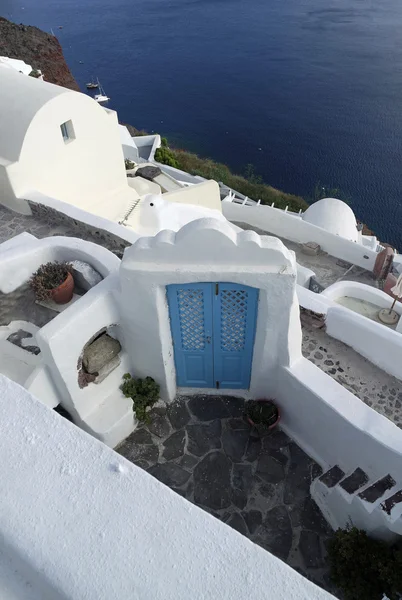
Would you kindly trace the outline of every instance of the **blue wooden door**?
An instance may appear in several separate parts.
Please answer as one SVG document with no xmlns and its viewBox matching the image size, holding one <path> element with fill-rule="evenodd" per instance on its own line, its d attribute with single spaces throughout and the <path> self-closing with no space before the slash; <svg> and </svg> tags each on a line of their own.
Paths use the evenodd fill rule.
<svg viewBox="0 0 402 600">
<path fill-rule="evenodd" d="M 248 389 L 250 384 L 258 300 L 258 290 L 247 286 L 229 283 L 218 283 L 215 298 L 213 338 L 214 358 L 214 376 L 219 388 Z"/>
<path fill-rule="evenodd" d="M 237 284 L 227 283 L 200 283 L 192 284 L 169 285 L 167 289 L 177 377 L 177 385 L 184 387 L 197 387 L 247 389 L 250 383 L 258 299 L 258 290 Z"/>
<path fill-rule="evenodd" d="M 173 341 L 177 381 L 177 385 L 185 387 L 216 387 L 213 377 L 212 314 L 212 298 L 213 286 L 209 283 L 170 285 L 167 289 Z"/>
</svg>

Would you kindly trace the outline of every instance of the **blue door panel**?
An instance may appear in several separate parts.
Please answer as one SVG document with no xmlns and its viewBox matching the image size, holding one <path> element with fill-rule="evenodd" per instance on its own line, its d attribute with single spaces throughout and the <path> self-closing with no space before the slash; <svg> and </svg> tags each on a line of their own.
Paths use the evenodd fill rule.
<svg viewBox="0 0 402 600">
<path fill-rule="evenodd" d="M 231 283 L 219 283 L 218 293 L 215 297 L 214 316 L 214 377 L 221 388 L 248 389 L 250 384 L 258 300 L 258 290 L 250 287 Z"/>
<path fill-rule="evenodd" d="M 258 299 L 258 290 L 247 286 L 229 283 L 199 283 L 191 284 L 169 285 L 167 289 L 177 380 L 178 385 L 184 387 L 195 387 L 247 389 L 250 383 Z"/>
<path fill-rule="evenodd" d="M 198 284 L 189 284 L 171 285 L 167 287 L 167 291 L 171 324 L 177 380 L 177 385 L 185 387 L 216 387 L 213 378 L 212 323 L 212 285 L 208 283 L 200 283 Z"/>
</svg>

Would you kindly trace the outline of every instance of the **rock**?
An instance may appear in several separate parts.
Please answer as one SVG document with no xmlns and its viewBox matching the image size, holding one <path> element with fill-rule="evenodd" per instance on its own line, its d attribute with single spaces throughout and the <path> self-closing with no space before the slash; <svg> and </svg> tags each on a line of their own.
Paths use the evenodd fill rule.
<svg viewBox="0 0 402 600">
<path fill-rule="evenodd" d="M 254 462 L 259 456 L 261 452 L 262 446 L 261 438 L 249 435 L 248 443 L 244 458 L 247 462 Z"/>
<path fill-rule="evenodd" d="M 273 498 L 275 495 L 276 490 L 275 485 L 266 483 L 262 483 L 259 487 L 259 492 L 264 498 L 269 499 Z"/>
<path fill-rule="evenodd" d="M 144 167 L 138 168 L 135 174 L 136 176 L 140 176 L 152 182 L 154 178 L 162 174 L 161 168 L 157 167 L 150 166 L 146 166 Z"/>
<path fill-rule="evenodd" d="M 291 459 L 285 484 L 284 497 L 285 504 L 289 504 L 296 503 L 309 496 L 310 492 L 311 478 L 311 474 L 313 461 L 302 449 L 292 442 L 289 446 Z"/>
<path fill-rule="evenodd" d="M 315 256 L 313 255 L 318 255 L 320 251 L 320 245 L 314 242 L 308 242 L 301 245 L 301 252 L 307 255 L 310 255 Z"/>
<path fill-rule="evenodd" d="M 244 398 L 235 397 L 231 396 L 226 396 L 222 399 L 229 412 L 233 417 L 240 417 L 243 415 L 245 407 L 245 402 Z"/>
<path fill-rule="evenodd" d="M 232 478 L 232 483 L 233 487 L 243 491 L 249 492 L 253 483 L 253 476 L 252 469 L 251 465 L 237 464 L 233 465 Z"/>
<path fill-rule="evenodd" d="M 266 518 L 259 529 L 254 541 L 284 561 L 288 558 L 292 543 L 292 529 L 290 519 L 285 507 L 283 505 L 279 505 L 268 511 Z"/>
<path fill-rule="evenodd" d="M 185 439 L 185 431 L 178 431 L 174 433 L 169 437 L 165 440 L 164 445 L 163 457 L 166 460 L 173 460 L 178 458 L 183 455 L 184 451 Z"/>
<path fill-rule="evenodd" d="M 103 366 L 99 371 L 94 381 L 95 384 L 99 384 L 103 382 L 110 373 L 120 365 L 121 361 L 119 354 L 110 361 Z"/>
<path fill-rule="evenodd" d="M 126 440 L 123 445 L 132 444 L 140 444 L 149 445 L 153 443 L 152 438 L 148 430 L 144 428 L 140 428 L 135 430 Z"/>
<path fill-rule="evenodd" d="M 92 266 L 87 263 L 83 261 L 77 260 L 72 260 L 74 261 L 69 261 L 73 269 L 73 275 L 74 281 L 76 286 L 86 291 L 87 291 L 99 283 L 104 279 L 99 272 L 95 270 Z"/>
<path fill-rule="evenodd" d="M 191 413 L 201 421 L 210 421 L 216 419 L 228 418 L 230 415 L 228 410 L 221 398 L 212 396 L 193 396 L 188 403 L 188 406 Z"/>
<path fill-rule="evenodd" d="M 193 456 L 189 455 L 184 455 L 182 459 L 180 460 L 179 464 L 184 468 L 190 471 L 192 470 L 194 466 L 198 463 L 198 459 Z"/>
<path fill-rule="evenodd" d="M 291 440 L 282 430 L 276 429 L 273 431 L 268 433 L 263 439 L 263 445 L 264 449 L 269 448 L 277 450 L 287 446 L 291 443 Z"/>
<path fill-rule="evenodd" d="M 251 427 L 249 423 L 243 419 L 241 418 L 234 418 L 229 420 L 227 424 L 228 428 L 235 430 L 239 430 L 240 429 L 250 431 Z"/>
<path fill-rule="evenodd" d="M 155 465 L 148 470 L 149 473 L 167 486 L 175 488 L 180 487 L 186 483 L 190 477 L 190 473 L 174 463 L 164 463 Z"/>
<path fill-rule="evenodd" d="M 242 515 L 246 523 L 249 530 L 250 534 L 254 534 L 262 523 L 262 513 L 257 510 L 251 510 L 248 512 L 243 512 Z"/>
<path fill-rule="evenodd" d="M 0 24 L 1 56 L 17 57 L 29 64 L 35 69 L 40 69 L 45 75 L 46 81 L 67 88 L 77 91 L 81 91 L 68 67 L 64 58 L 61 46 L 56 37 L 45 32 L 33 26 L 17 26 L 13 23 L 2 17 L 0 17 Z"/>
<path fill-rule="evenodd" d="M 131 444 L 129 445 L 124 444 L 119 450 L 119 453 L 129 460 L 140 466 L 144 468 L 144 464 L 149 467 L 149 464 L 153 464 L 157 461 L 159 456 L 159 452 L 157 446 L 153 444 L 151 445 Z"/>
<path fill-rule="evenodd" d="M 85 348 L 82 361 L 87 372 L 92 374 L 99 373 L 100 370 L 120 352 L 121 348 L 119 341 L 109 336 L 108 334 L 104 333 L 98 337 L 95 341 L 90 344 Z"/>
<path fill-rule="evenodd" d="M 41 353 L 40 348 L 36 345 L 29 345 L 26 340 L 33 338 L 33 334 L 22 329 L 17 330 L 19 331 L 14 332 L 7 337 L 7 341 L 19 347 L 32 354 L 37 355 Z"/>
<path fill-rule="evenodd" d="M 280 482 L 285 479 L 285 473 L 284 466 L 277 459 L 272 456 L 263 454 L 258 461 L 256 474 L 265 482 L 275 484 Z"/>
<path fill-rule="evenodd" d="M 177 401 L 167 406 L 167 415 L 172 426 L 176 430 L 180 429 L 188 424 L 191 418 L 186 405 L 185 401 Z"/>
<path fill-rule="evenodd" d="M 311 567 L 316 568 L 324 566 L 324 563 L 320 541 L 320 539 L 317 533 L 310 531 L 305 531 L 303 530 L 300 535 L 299 550 L 303 558 L 306 567 Z"/>
<path fill-rule="evenodd" d="M 223 448 L 226 454 L 231 458 L 233 462 L 240 462 L 245 452 L 249 436 L 249 431 L 244 429 L 234 430 L 228 429 L 223 433 L 222 438 Z"/>
<path fill-rule="evenodd" d="M 303 508 L 301 514 L 301 524 L 303 528 L 314 532 L 320 534 L 330 535 L 332 531 L 331 528 L 323 516 L 314 500 L 309 495 L 305 500 Z"/>
<path fill-rule="evenodd" d="M 220 438 L 221 434 L 221 423 L 218 419 L 208 424 L 202 424 L 188 425 L 186 429 L 188 436 L 188 451 L 193 455 L 201 457 L 211 450 L 221 448 L 221 442 Z"/>
<path fill-rule="evenodd" d="M 169 435 L 171 431 L 170 425 L 166 415 L 159 414 L 155 414 L 155 409 L 149 413 L 151 420 L 150 424 L 148 426 L 149 431 L 158 437 L 163 438 Z"/>
<path fill-rule="evenodd" d="M 233 489 L 232 492 L 231 496 L 233 504 L 239 509 L 241 509 L 241 510 L 245 508 L 248 502 L 247 493 L 238 489 Z"/>
<path fill-rule="evenodd" d="M 227 524 L 240 533 L 244 535 L 248 533 L 246 524 L 242 516 L 238 513 L 233 513 L 229 519 L 228 518 Z"/>
<path fill-rule="evenodd" d="M 227 508 L 231 505 L 230 488 L 231 461 L 221 452 L 211 452 L 194 468 L 194 502 L 199 505 L 203 505 L 209 508 L 216 510 Z"/>
</svg>

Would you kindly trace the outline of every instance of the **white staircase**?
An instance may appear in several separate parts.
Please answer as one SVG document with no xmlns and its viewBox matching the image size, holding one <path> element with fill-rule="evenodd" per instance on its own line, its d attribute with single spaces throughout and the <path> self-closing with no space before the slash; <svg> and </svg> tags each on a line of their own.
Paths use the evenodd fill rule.
<svg viewBox="0 0 402 600">
<path fill-rule="evenodd" d="M 402 485 L 397 483 L 391 475 L 387 474 L 380 478 L 371 477 L 359 467 L 350 472 L 346 473 L 336 464 L 311 483 L 311 495 L 333 529 L 342 528 L 352 525 L 365 530 L 374 537 L 390 541 L 402 534 Z"/>
</svg>

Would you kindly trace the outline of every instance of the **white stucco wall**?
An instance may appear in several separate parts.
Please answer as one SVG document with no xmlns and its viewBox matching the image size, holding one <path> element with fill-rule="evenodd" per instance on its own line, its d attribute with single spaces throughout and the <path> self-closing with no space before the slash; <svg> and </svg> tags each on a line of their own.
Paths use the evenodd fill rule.
<svg viewBox="0 0 402 600">
<path fill-rule="evenodd" d="M 220 192 L 218 183 L 212 179 L 201 183 L 172 192 L 168 192 L 164 194 L 164 198 L 172 202 L 197 205 L 222 212 L 222 204 L 220 198 Z"/>
<path fill-rule="evenodd" d="M 98 103 L 86 95 L 28 77 L 23 77 L 9 69 L 5 69 L 1 73 L 2 98 L 0 102 L 0 132 L 2 139 L 0 154 L 9 161 L 6 171 L 13 193 L 13 197 L 2 197 L 2 202 L 13 209 L 13 198 L 22 198 L 26 192 L 34 190 L 109 218 L 115 218 L 126 209 L 130 198 L 139 197 L 127 185 L 123 154 L 116 114 L 106 113 Z M 72 122 L 75 137 L 65 142 L 59 126 L 68 121 Z M 16 104 L 20 109 L 11 108 L 10 104 Z M 104 206 L 107 199 L 111 205 Z"/>
<path fill-rule="evenodd" d="M 28 281 L 32 274 L 40 265 L 49 261 L 82 260 L 92 265 L 105 279 L 68 307 L 35 333 L 35 339 L 41 350 L 40 358 L 41 364 L 22 383 L 44 402 L 53 406 L 60 403 L 73 417 L 76 423 L 110 446 L 115 446 L 131 433 L 135 425 L 131 400 L 125 398 L 119 389 L 123 374 L 131 368 L 130 358 L 123 348 L 120 353 L 121 363 L 102 383 L 89 385 L 81 389 L 78 382 L 78 372 L 84 346 L 97 334 L 106 328 L 113 326 L 113 334 L 119 337 L 120 316 L 115 296 L 119 288 L 117 273 L 120 265 L 119 258 L 101 246 L 78 239 L 59 236 L 39 240 L 26 233 L 0 246 L 0 292 L 9 293 Z M 24 354 L 23 350 L 11 345 L 11 349 Z"/>
<path fill-rule="evenodd" d="M 278 364 L 290 365 L 301 356 L 301 330 L 295 291 L 296 270 L 294 253 L 289 251 L 279 240 L 267 236 L 261 237 L 251 231 L 236 233 L 229 223 L 207 218 L 187 224 L 178 233 L 163 231 L 153 238 L 140 238 L 137 243 L 125 251 L 120 271 L 122 328 L 125 346 L 131 357 L 135 373 L 139 376 L 152 376 L 161 386 L 161 396 L 167 400 L 173 400 L 176 394 L 176 376 L 168 307 L 166 296 L 166 285 L 174 283 L 207 282 L 230 282 L 243 284 L 260 289 L 259 301 L 250 390 L 255 397 L 266 397 L 273 388 L 272 373 Z"/>
<path fill-rule="evenodd" d="M 12 239 L 12 244 L 5 243 L 0 245 L 0 292 L 9 293 L 28 281 L 32 275 L 42 264 L 52 261 L 62 261 L 81 260 L 88 263 L 105 278 L 111 273 L 118 270 L 120 263 L 120 259 L 105 248 L 97 244 L 76 238 L 60 236 L 38 239 L 26 232 Z"/>
<path fill-rule="evenodd" d="M 338 464 L 345 472 L 351 472 L 358 466 L 365 470 L 369 476 L 380 478 L 389 473 L 397 482 L 402 483 L 402 430 L 389 420 L 372 409 L 305 358 L 301 358 L 290 367 L 280 367 L 276 372 L 276 397 L 282 413 L 281 424 L 300 445 L 325 468 Z"/>
<path fill-rule="evenodd" d="M 249 597 L 259 600 L 329 600 L 331 596 L 245 537 L 173 492 L 148 474 L 36 401 L 21 387 L 0 376 L 0 440 L 2 493 L 0 497 L 0 522 L 1 552 L 10 567 L 4 580 L 4 570 L 0 568 L 0 589 L 15 589 L 15 600 L 103 600 L 137 598 L 147 600 L 188 600 L 192 598 L 207 600 L 242 600 Z"/>
<path fill-rule="evenodd" d="M 336 257 L 369 270 L 373 270 L 377 253 L 360 244 L 350 241 L 309 223 L 300 218 L 295 217 L 281 210 L 264 205 L 255 205 L 245 206 L 230 202 L 222 202 L 223 213 L 229 221 L 242 222 L 259 228 L 273 235 L 277 235 L 295 242 L 303 243 L 313 241 L 319 244 L 323 250 Z"/>
<path fill-rule="evenodd" d="M 345 296 L 365 300 L 382 308 L 390 308 L 393 299 L 383 291 L 358 282 L 346 281 L 340 281 L 330 286 L 319 295 L 297 284 L 297 294 L 300 305 L 309 310 L 325 315 L 326 332 L 330 336 L 343 342 L 386 372 L 402 381 L 402 320 L 398 323 L 396 331 L 382 324 L 353 311 L 345 306 L 336 303 L 336 299 Z M 395 306 L 396 313 L 402 314 L 402 304 L 398 301 Z"/>
</svg>

